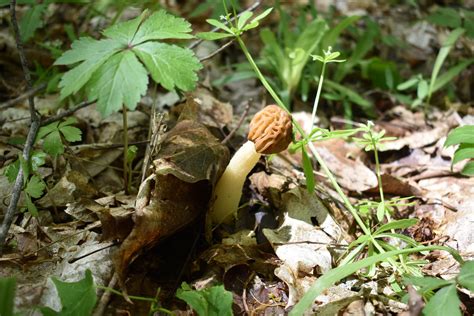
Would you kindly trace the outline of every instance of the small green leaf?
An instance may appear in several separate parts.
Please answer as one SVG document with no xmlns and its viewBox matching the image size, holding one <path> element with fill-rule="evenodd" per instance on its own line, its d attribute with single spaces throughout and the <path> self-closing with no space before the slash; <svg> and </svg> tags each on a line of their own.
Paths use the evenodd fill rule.
<svg viewBox="0 0 474 316">
<path fill-rule="evenodd" d="M 416 85 L 420 80 L 420 78 L 418 77 L 414 77 L 404 82 L 397 85 L 397 90 L 398 90 L 402 91 L 410 88 Z"/>
<path fill-rule="evenodd" d="M 446 141 L 444 145 L 446 147 L 463 143 L 470 144 L 474 144 L 474 125 L 467 125 L 459 127 L 458 127 L 453 130 L 451 130 L 447 137 Z"/>
<path fill-rule="evenodd" d="M 37 209 L 35 205 L 31 200 L 30 196 L 27 194 L 25 194 L 25 199 L 27 207 L 28 212 L 33 216 L 37 217 L 39 214 Z"/>
<path fill-rule="evenodd" d="M 414 225 L 418 223 L 418 219 L 413 218 L 411 219 L 404 219 L 392 221 L 383 225 L 373 233 L 373 235 L 377 235 L 384 232 L 391 230 L 400 229 L 404 229 Z"/>
<path fill-rule="evenodd" d="M 270 14 L 273 9 L 274 8 L 269 8 L 262 13 L 257 16 L 253 19 L 252 20 L 251 22 L 252 24 L 258 22 L 263 19 Z"/>
<path fill-rule="evenodd" d="M 225 38 L 234 37 L 234 35 L 226 33 L 212 32 L 201 32 L 196 35 L 197 37 L 202 39 L 205 40 L 209 40 L 211 41 L 220 39 Z"/>
<path fill-rule="evenodd" d="M 249 19 L 253 14 L 253 12 L 249 11 L 245 11 L 239 16 L 237 26 L 238 29 L 242 29 L 243 27 Z"/>
<path fill-rule="evenodd" d="M 0 316 L 13 316 L 14 302 L 16 286 L 16 279 L 13 277 L 9 277 L 5 278 L 0 278 Z"/>
<path fill-rule="evenodd" d="M 225 290 L 223 285 L 216 286 L 198 291 L 192 290 L 188 285 L 183 282 L 181 289 L 177 289 L 176 297 L 184 301 L 194 309 L 199 316 L 229 316 L 233 315 L 232 308 L 233 297 L 231 292 Z"/>
<path fill-rule="evenodd" d="M 463 264 L 463 265 L 459 274 L 457 278 L 459 284 L 472 292 L 474 292 L 474 261 L 468 261 Z"/>
<path fill-rule="evenodd" d="M 79 128 L 78 128 L 71 126 L 62 126 L 64 127 L 60 127 L 59 129 L 61 133 L 68 142 L 74 142 L 81 141 L 82 137 L 81 138 L 82 132 Z"/>
<path fill-rule="evenodd" d="M 44 151 L 52 156 L 56 156 L 62 154 L 64 151 L 64 146 L 62 142 L 60 134 L 58 130 L 56 130 L 47 135 L 44 139 L 43 146 Z"/>
<path fill-rule="evenodd" d="M 458 297 L 457 292 L 455 284 L 448 286 L 441 289 L 433 296 L 423 310 L 422 314 L 426 316 L 461 316 L 460 305 L 461 303 Z"/>
<path fill-rule="evenodd" d="M 417 89 L 417 98 L 421 100 L 423 100 L 428 94 L 428 83 L 426 80 L 422 80 L 420 81 L 419 81 Z"/>
<path fill-rule="evenodd" d="M 39 167 L 45 164 L 47 155 L 46 154 L 45 152 L 41 151 L 34 151 L 31 156 L 31 162 L 32 170 L 33 172 L 37 171 Z"/>
<path fill-rule="evenodd" d="M 385 204 L 382 202 L 380 202 L 377 207 L 377 209 L 376 216 L 378 221 L 381 222 L 383 220 L 385 213 Z"/>
<path fill-rule="evenodd" d="M 62 305 L 62 309 L 59 313 L 49 308 L 39 308 L 44 315 L 68 315 L 73 316 L 92 315 L 92 311 L 96 303 L 96 293 L 93 280 L 92 275 L 90 270 L 86 270 L 84 279 L 76 282 L 63 282 L 54 277 L 53 276 L 52 280 L 56 287 Z"/>
<path fill-rule="evenodd" d="M 4 170 L 4 174 L 7 178 L 10 183 L 16 182 L 15 181 L 19 171 L 20 166 L 20 162 L 21 161 L 17 160 L 12 163 L 8 164 L 6 168 Z"/>
<path fill-rule="evenodd" d="M 43 194 L 43 192 L 45 188 L 45 184 L 38 176 L 34 175 L 29 179 L 29 180 L 26 186 L 25 191 L 29 195 L 34 198 L 40 198 Z"/>
<path fill-rule="evenodd" d="M 128 147 L 127 154 L 127 163 L 130 164 L 135 158 L 137 154 L 137 150 L 138 150 L 137 146 L 131 145 L 133 146 Z"/>
<path fill-rule="evenodd" d="M 456 28 L 461 26 L 461 17 L 459 13 L 459 12 L 452 8 L 445 8 L 441 7 L 437 9 L 437 10 L 427 17 L 427 21 L 431 23 L 436 24 L 440 26 L 445 26 L 453 28 Z"/>
<path fill-rule="evenodd" d="M 313 193 L 315 188 L 315 179 L 314 177 L 312 163 L 305 148 L 303 146 L 302 148 L 302 155 L 303 169 L 306 179 L 306 183 L 307 189 L 309 193 Z"/>
<path fill-rule="evenodd" d="M 231 34 L 233 34 L 232 30 L 223 23 L 217 20 L 213 19 L 207 19 L 206 21 L 210 24 L 215 27 L 223 30 Z"/>
<path fill-rule="evenodd" d="M 25 12 L 20 21 L 19 27 L 22 40 L 25 42 L 32 38 L 36 30 L 42 26 L 43 22 L 42 15 L 45 10 L 47 6 L 44 4 L 35 4 Z"/>
</svg>

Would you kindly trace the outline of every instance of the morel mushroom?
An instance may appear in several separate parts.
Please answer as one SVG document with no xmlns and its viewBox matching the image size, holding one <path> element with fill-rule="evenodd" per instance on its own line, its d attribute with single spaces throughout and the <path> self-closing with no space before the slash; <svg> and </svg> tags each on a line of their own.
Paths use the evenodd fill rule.
<svg viewBox="0 0 474 316">
<path fill-rule="evenodd" d="M 218 225 L 225 221 L 232 214 L 236 214 L 241 196 L 244 183 L 247 176 L 257 163 L 262 154 L 271 154 L 280 152 L 286 149 L 292 139 L 292 124 L 291 117 L 287 112 L 276 105 L 269 105 L 257 113 L 251 121 L 249 128 L 248 140 L 233 156 L 223 174 L 217 183 L 214 195 L 214 203 L 210 213 L 211 220 L 214 225 Z"/>
</svg>

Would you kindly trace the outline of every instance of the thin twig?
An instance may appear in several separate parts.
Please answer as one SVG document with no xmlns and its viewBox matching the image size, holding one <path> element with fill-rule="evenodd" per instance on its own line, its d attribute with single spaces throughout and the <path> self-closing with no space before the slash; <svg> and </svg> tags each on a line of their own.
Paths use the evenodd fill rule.
<svg viewBox="0 0 474 316">
<path fill-rule="evenodd" d="M 250 103 L 247 103 L 243 113 L 242 114 L 236 126 L 224 139 L 221 143 L 224 144 L 226 144 L 232 137 L 242 124 L 245 118 L 248 114 L 250 107 Z"/>
<path fill-rule="evenodd" d="M 11 225 L 17 210 L 17 206 L 24 183 L 24 175 L 23 164 L 20 164 L 19 171 L 14 184 L 9 205 L 5 214 L 3 222 L 0 228 L 0 257 L 3 253 L 3 248 Z M 10 5 L 10 9 L 11 21 L 15 37 L 17 48 L 25 78 L 28 91 L 33 90 L 30 72 L 28 62 L 25 55 L 23 44 L 21 40 L 16 14 L 16 0 L 11 0 Z M 31 123 L 23 151 L 23 160 L 29 163 L 31 150 L 33 146 L 40 126 L 41 118 L 37 112 L 36 112 L 33 95 L 29 95 L 28 100 Z"/>
<path fill-rule="evenodd" d="M 235 41 L 233 40 L 231 40 L 220 47 L 208 55 L 199 59 L 200 62 L 202 62 L 212 58 L 216 55 L 218 54 L 229 46 Z"/>
<path fill-rule="evenodd" d="M 228 23 L 233 21 L 242 15 L 243 13 L 256 10 L 261 4 L 261 0 L 257 0 L 249 7 L 245 10 L 241 12 L 236 16 L 238 17 L 233 17 L 228 21 L 222 22 L 227 25 Z M 199 45 L 205 40 L 201 39 L 200 39 L 195 41 L 188 46 L 189 49 L 193 49 Z M 212 29 L 211 32 L 216 32 L 220 29 L 216 27 Z"/>
<path fill-rule="evenodd" d="M 93 316 L 100 316 L 104 315 L 105 311 L 106 308 L 110 300 L 113 293 L 111 291 L 105 290 L 104 291 L 102 297 L 101 297 L 93 314 Z M 118 279 L 117 273 L 113 273 L 113 275 L 107 287 L 109 288 L 113 288 L 116 286 Z"/>
<path fill-rule="evenodd" d="M 63 118 L 69 116 L 77 111 L 90 105 L 95 103 L 97 101 L 93 100 L 95 101 L 87 101 L 83 102 L 72 108 L 58 114 L 54 116 L 48 118 L 41 121 L 41 126 L 43 126 L 62 119 Z"/>
<path fill-rule="evenodd" d="M 0 110 L 13 106 L 22 101 L 25 99 L 30 98 L 28 97 L 33 96 L 37 93 L 42 90 L 46 87 L 46 83 L 43 83 L 34 88 L 27 91 L 21 95 L 13 99 L 12 99 L 0 104 Z"/>
</svg>

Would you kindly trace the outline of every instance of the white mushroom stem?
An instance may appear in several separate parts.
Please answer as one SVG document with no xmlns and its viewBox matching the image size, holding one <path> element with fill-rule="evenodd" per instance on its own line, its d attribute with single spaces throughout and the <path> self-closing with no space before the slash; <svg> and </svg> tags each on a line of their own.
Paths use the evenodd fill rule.
<svg viewBox="0 0 474 316">
<path fill-rule="evenodd" d="M 242 193 L 244 183 L 247 176 L 257 163 L 262 154 L 256 152 L 255 145 L 252 141 L 247 141 L 233 156 L 223 174 L 217 183 L 214 195 L 215 200 L 210 214 L 213 225 L 218 225 L 225 221 L 231 214 L 235 214 L 237 212 Z"/>
</svg>

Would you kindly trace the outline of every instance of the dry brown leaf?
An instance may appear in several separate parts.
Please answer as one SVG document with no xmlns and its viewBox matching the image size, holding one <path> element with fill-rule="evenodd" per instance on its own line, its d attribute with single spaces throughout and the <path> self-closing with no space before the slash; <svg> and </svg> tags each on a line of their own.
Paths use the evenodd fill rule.
<svg viewBox="0 0 474 316">
<path fill-rule="evenodd" d="M 351 157 L 358 153 L 361 155 L 361 149 L 357 148 L 341 139 L 332 139 L 327 141 L 317 142 L 314 143 L 315 146 L 327 165 L 329 169 L 333 172 L 341 186 L 351 191 L 361 192 L 377 185 L 377 179 L 375 173 L 361 162 L 360 159 L 351 159 L 347 157 L 350 153 Z"/>
<path fill-rule="evenodd" d="M 382 185 L 384 194 L 403 197 L 416 196 L 421 196 L 422 191 L 417 184 L 412 181 L 407 180 L 392 176 L 388 174 L 382 174 L 381 177 L 382 181 Z M 380 193 L 378 185 L 363 192 L 365 193 L 376 194 Z"/>
<path fill-rule="evenodd" d="M 131 261 L 138 256 L 140 251 L 155 244 L 163 238 L 172 234 L 190 223 L 206 211 L 211 196 L 212 188 L 228 162 L 229 156 L 228 149 L 220 143 L 202 124 L 189 120 L 185 120 L 180 122 L 169 132 L 165 136 L 158 153 L 153 163 L 153 173 L 142 183 L 136 200 L 133 229 L 121 246 L 115 259 L 116 269 L 122 285 L 124 284 L 124 276 L 127 268 Z"/>
</svg>

